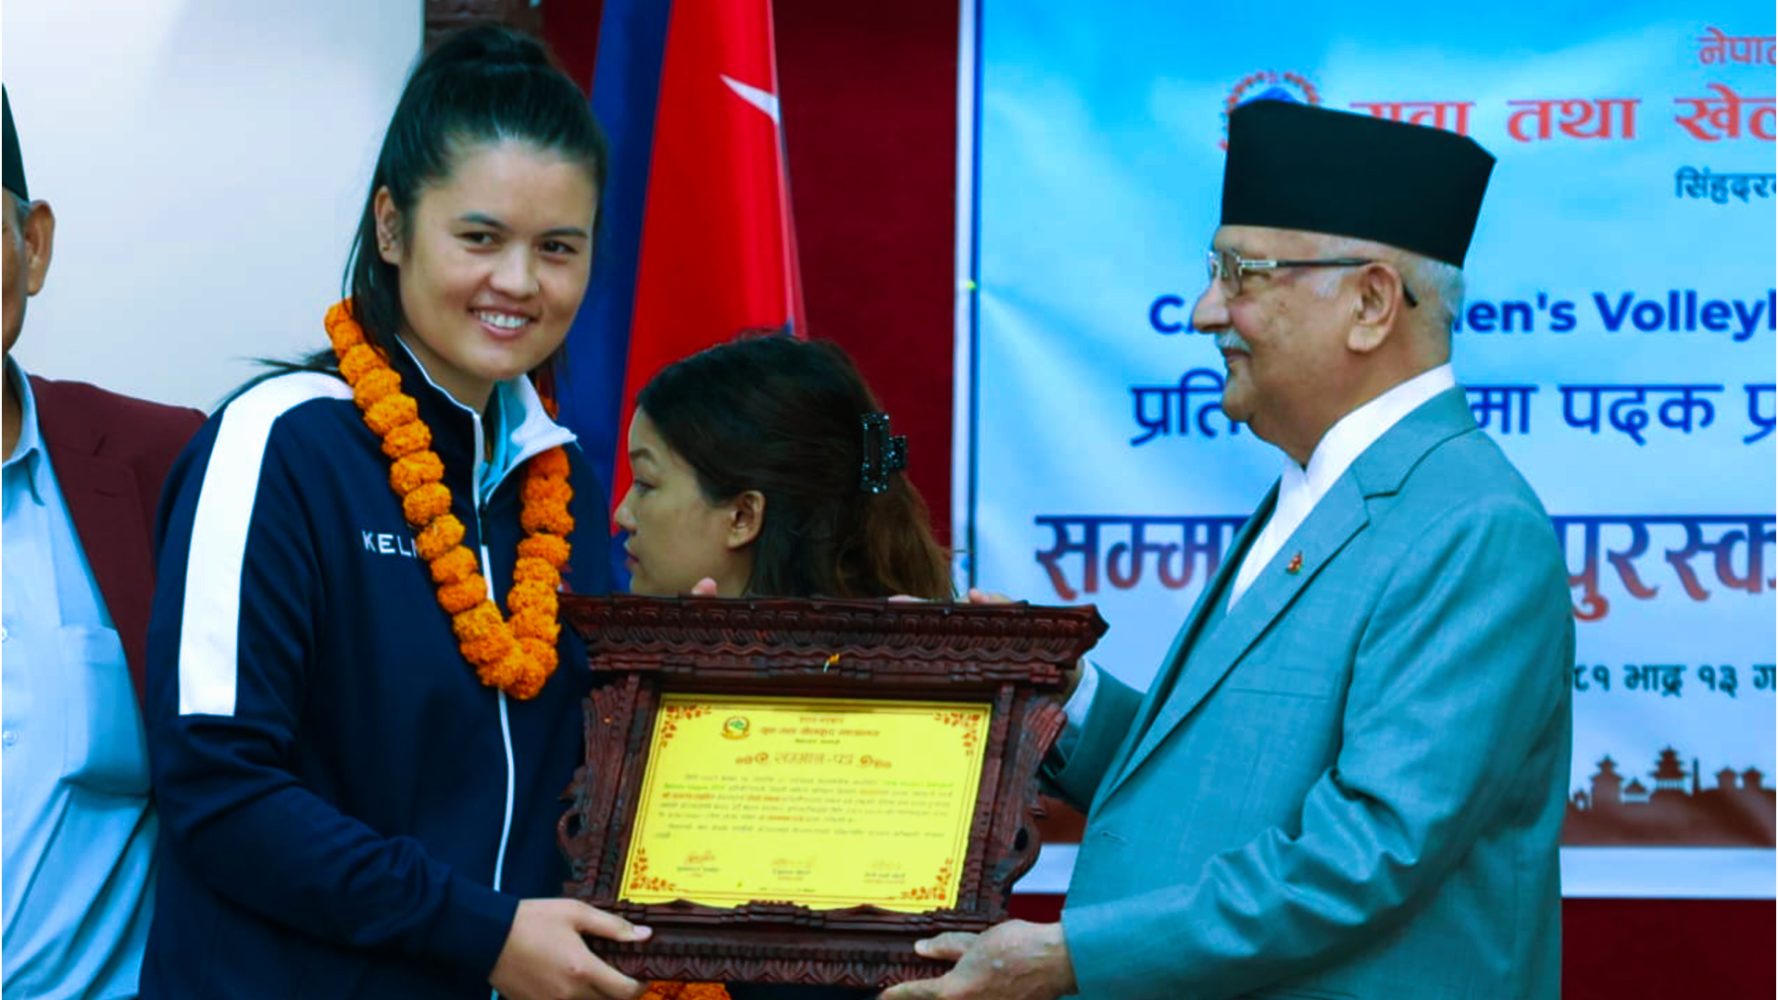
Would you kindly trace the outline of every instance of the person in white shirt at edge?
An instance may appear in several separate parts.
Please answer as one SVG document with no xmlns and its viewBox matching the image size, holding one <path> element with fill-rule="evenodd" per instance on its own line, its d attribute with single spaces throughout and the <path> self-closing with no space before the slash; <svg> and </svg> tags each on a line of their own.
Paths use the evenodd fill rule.
<svg viewBox="0 0 1778 1000">
<path fill-rule="evenodd" d="M 1288 456 L 1282 480 L 1261 503 L 1194 607 L 1146 696 L 1096 668 L 1083 669 L 1045 777 L 1089 816 L 1059 924 L 1007 921 L 980 935 L 948 934 L 918 942 L 921 954 L 957 963 L 945 976 L 887 989 L 883 1000 L 1090 998 L 1212 1000 L 1223 997 L 1554 999 L 1560 979 L 1558 838 L 1569 770 L 1574 636 L 1564 564 L 1548 516 L 1522 478 L 1474 421 L 1449 364 L 1452 320 L 1462 301 L 1462 270 L 1494 157 L 1455 133 L 1264 99 L 1231 113 L 1220 222 L 1209 259 L 1210 284 L 1194 306 L 1193 328 L 1214 337 L 1228 365 L 1222 408 Z"/>
</svg>

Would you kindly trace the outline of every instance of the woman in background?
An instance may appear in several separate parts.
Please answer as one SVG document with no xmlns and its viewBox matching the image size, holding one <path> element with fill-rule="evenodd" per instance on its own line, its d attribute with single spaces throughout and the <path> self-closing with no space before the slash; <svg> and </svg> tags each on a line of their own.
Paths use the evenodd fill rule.
<svg viewBox="0 0 1778 1000">
<path fill-rule="evenodd" d="M 382 144 L 348 265 L 349 298 L 326 313 L 331 352 L 246 388 L 205 425 L 170 475 L 149 648 L 148 732 L 162 831 L 162 872 L 141 982 L 144 998 L 454 998 L 635 997 L 642 987 L 597 959 L 584 939 L 642 940 L 648 931 L 559 895 L 567 871 L 554 842 L 560 795 L 581 756 L 579 706 L 590 680 L 585 671 L 555 669 L 585 655 L 557 618 L 557 587 L 597 594 L 611 589 L 604 494 L 569 433 L 552 421 L 527 377 L 557 353 L 588 284 L 606 149 L 583 96 L 533 40 L 501 28 L 475 28 L 446 41 L 414 69 Z"/>
<path fill-rule="evenodd" d="M 625 546 L 633 592 L 661 595 L 687 592 L 707 577 L 721 596 L 870 598 L 897 595 L 946 600 L 953 595 L 947 554 L 932 536 L 927 508 L 905 476 L 905 442 L 888 434 L 888 419 L 849 358 L 832 343 L 769 335 L 747 337 L 703 351 L 663 369 L 640 392 L 627 443 L 634 482 L 616 512 L 616 522 L 630 534 Z"/>
<path fill-rule="evenodd" d="M 756 335 L 711 348 L 667 367 L 641 390 L 629 431 L 628 450 L 634 482 L 614 515 L 629 535 L 625 546 L 633 593 L 660 595 L 696 592 L 721 596 L 879 598 L 900 594 L 943 601 L 953 595 L 947 554 L 933 537 L 925 504 L 905 476 L 905 442 L 888 434 L 888 418 L 846 354 L 832 343 Z M 847 1000 L 872 996 L 876 991 L 818 986 L 734 984 L 726 987 L 734 1000 Z M 650 994 L 661 999 L 721 996 L 710 984 L 655 983 Z"/>
</svg>

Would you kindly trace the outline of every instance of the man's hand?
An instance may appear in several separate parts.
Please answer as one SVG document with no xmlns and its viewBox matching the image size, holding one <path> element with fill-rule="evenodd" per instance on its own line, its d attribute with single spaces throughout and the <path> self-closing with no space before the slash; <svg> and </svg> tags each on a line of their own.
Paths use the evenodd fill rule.
<svg viewBox="0 0 1778 1000">
<path fill-rule="evenodd" d="M 967 603 L 974 605 L 998 605 L 1014 603 L 1010 597 L 1000 593 L 984 591 L 978 588 L 970 588 L 966 594 Z M 1063 693 L 1064 697 L 1072 695 L 1079 682 L 1082 673 L 1086 668 L 1085 660 L 1077 660 L 1073 665 L 1065 670 L 1066 685 Z"/>
<path fill-rule="evenodd" d="M 696 582 L 689 592 L 689 596 L 710 597 L 718 596 L 718 585 L 715 579 L 711 577 L 705 577 Z"/>
<path fill-rule="evenodd" d="M 643 985 L 613 969 L 590 951 L 584 939 L 588 935 L 618 941 L 640 941 L 649 938 L 651 929 L 634 925 L 616 916 L 571 899 L 527 899 L 520 902 L 511 929 L 488 982 L 508 1000 L 632 1000 L 643 993 Z"/>
<path fill-rule="evenodd" d="M 923 957 L 956 961 L 956 966 L 941 978 L 902 983 L 883 992 L 879 1000 L 1051 1000 L 1077 990 L 1074 974 L 1060 923 L 1038 924 L 1016 920 L 996 925 L 982 934 L 948 933 L 916 942 L 915 951 Z"/>
</svg>

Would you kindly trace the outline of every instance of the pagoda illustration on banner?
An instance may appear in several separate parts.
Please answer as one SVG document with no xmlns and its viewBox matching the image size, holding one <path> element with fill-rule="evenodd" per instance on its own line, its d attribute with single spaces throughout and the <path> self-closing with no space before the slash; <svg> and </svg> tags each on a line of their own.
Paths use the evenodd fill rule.
<svg viewBox="0 0 1778 1000">
<path fill-rule="evenodd" d="M 1661 749 L 1650 777 L 1652 788 L 1636 777 L 1625 778 L 1610 755 L 1599 760 L 1588 789 L 1576 791 L 1569 799 L 1562 843 L 1573 846 L 1650 846 L 1773 847 L 1775 843 L 1775 792 L 1759 769 L 1751 766 L 1739 771 L 1725 766 L 1714 773 L 1712 787 L 1704 787 L 1696 757 L 1688 768 L 1675 747 Z"/>
</svg>

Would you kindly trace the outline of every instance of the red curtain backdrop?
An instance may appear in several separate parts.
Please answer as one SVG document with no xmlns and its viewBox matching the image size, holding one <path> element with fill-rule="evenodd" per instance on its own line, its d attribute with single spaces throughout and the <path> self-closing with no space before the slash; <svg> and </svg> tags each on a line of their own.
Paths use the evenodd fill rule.
<svg viewBox="0 0 1778 1000">
<path fill-rule="evenodd" d="M 891 416 L 895 431 L 909 438 L 910 476 L 930 506 L 942 541 L 950 541 L 954 199 L 956 134 L 957 14 L 955 2 L 837 3 L 832 0 L 776 0 L 781 96 L 810 334 L 839 342 L 857 361 Z"/>
<path fill-rule="evenodd" d="M 942 537 L 949 535 L 953 271 L 958 13 L 953 0 L 883 4 L 804 0 L 775 0 L 781 98 L 810 335 L 838 341 L 854 356 L 910 444 L 911 476 L 930 504 Z M 1735 1000 L 1773 997 L 1778 984 L 1774 969 L 1778 921 L 1770 901 L 1571 900 L 1564 903 L 1564 996 L 1573 1000 Z M 597 3 L 553 0 L 544 6 L 545 33 L 565 64 L 589 79 L 597 26 Z M 1054 920 L 1060 897 L 1014 897 L 1015 915 Z"/>
</svg>

